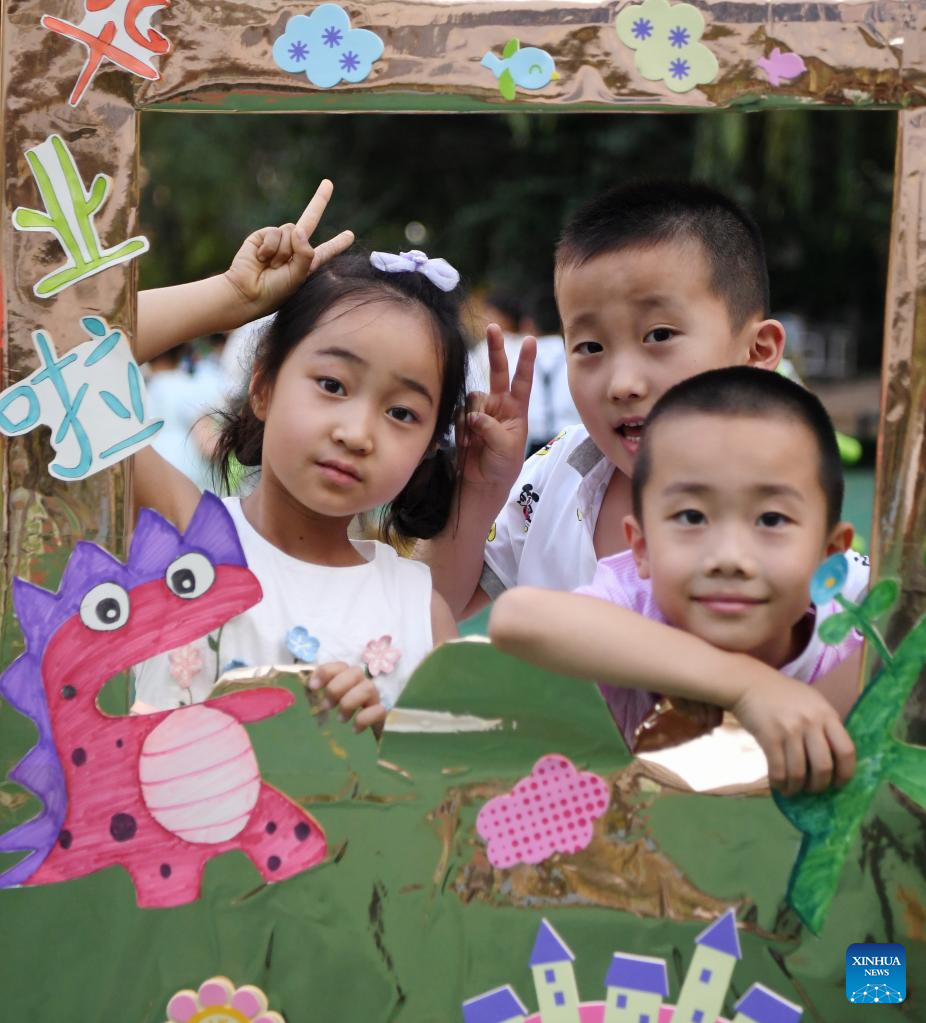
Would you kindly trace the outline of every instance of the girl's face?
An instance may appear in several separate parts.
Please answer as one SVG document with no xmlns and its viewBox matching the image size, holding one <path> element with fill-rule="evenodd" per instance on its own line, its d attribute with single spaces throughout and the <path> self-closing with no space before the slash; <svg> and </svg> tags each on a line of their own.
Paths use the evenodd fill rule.
<svg viewBox="0 0 926 1023">
<path fill-rule="evenodd" d="M 271 387 L 262 386 L 257 378 L 251 382 L 251 400 L 256 416 L 264 422 L 262 486 L 278 486 L 304 507 L 326 517 L 346 519 L 392 500 L 404 487 L 429 448 L 435 428 L 442 381 L 436 337 L 424 310 L 387 299 L 350 299 L 337 303 L 319 321 L 318 326 L 289 353 Z"/>
</svg>

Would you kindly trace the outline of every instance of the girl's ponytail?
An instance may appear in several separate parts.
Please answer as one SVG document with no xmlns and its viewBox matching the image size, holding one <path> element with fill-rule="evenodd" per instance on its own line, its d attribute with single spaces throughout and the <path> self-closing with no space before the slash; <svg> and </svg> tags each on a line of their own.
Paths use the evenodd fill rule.
<svg viewBox="0 0 926 1023">
<path fill-rule="evenodd" d="M 381 522 L 382 538 L 387 542 L 410 539 L 429 539 L 439 533 L 447 523 L 451 509 L 457 478 L 457 468 L 451 452 L 442 448 L 438 448 L 420 463 L 404 488 L 384 510 Z"/>
<path fill-rule="evenodd" d="M 264 424 L 255 416 L 247 391 L 231 402 L 228 409 L 218 411 L 222 424 L 212 456 L 213 476 L 226 493 L 235 493 L 240 482 L 237 465 L 248 467 L 259 467 L 261 463 Z"/>
</svg>

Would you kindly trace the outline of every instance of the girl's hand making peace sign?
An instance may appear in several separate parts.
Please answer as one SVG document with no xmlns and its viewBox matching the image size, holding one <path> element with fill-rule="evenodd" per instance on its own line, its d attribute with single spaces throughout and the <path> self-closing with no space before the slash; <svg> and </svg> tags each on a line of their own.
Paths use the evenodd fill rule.
<svg viewBox="0 0 926 1023">
<path fill-rule="evenodd" d="M 354 241 L 353 231 L 346 230 L 313 248 L 309 239 L 316 229 L 333 193 L 332 181 L 324 179 L 296 223 L 287 223 L 277 227 L 265 227 L 253 232 L 243 243 L 225 275 L 248 308 L 248 319 L 254 319 L 273 311 L 302 283 L 309 274 L 348 248 Z"/>
<path fill-rule="evenodd" d="M 185 284 L 140 292 L 138 296 L 138 317 L 135 355 L 139 362 L 145 362 L 180 343 L 209 333 L 232 330 L 273 311 L 315 270 L 348 248 L 355 238 L 349 229 L 313 248 L 309 240 L 325 210 L 333 191 L 333 184 L 328 179 L 322 181 L 297 222 L 259 229 L 248 236 L 225 273 Z"/>
</svg>

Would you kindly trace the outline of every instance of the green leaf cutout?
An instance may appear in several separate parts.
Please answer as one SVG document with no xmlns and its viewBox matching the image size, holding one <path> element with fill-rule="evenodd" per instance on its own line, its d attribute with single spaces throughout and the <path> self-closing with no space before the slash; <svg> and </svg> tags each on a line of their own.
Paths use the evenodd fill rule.
<svg viewBox="0 0 926 1023">
<path fill-rule="evenodd" d="M 516 93 L 516 87 L 514 79 L 510 72 L 506 69 L 499 78 L 499 89 L 503 97 L 507 100 L 514 100 Z"/>
<path fill-rule="evenodd" d="M 860 609 L 861 614 L 870 620 L 877 619 L 893 607 L 899 595 L 900 587 L 897 581 L 892 579 L 884 579 L 877 583 L 871 590 L 865 598 Z"/>
<path fill-rule="evenodd" d="M 854 625 L 854 618 L 852 614 L 844 612 L 832 616 L 823 621 L 819 628 L 819 635 L 822 641 L 829 645 L 835 645 L 841 643 L 846 637 Z"/>
<path fill-rule="evenodd" d="M 511 38 L 506 43 L 503 49 L 502 55 L 503 59 L 507 59 L 515 55 L 520 48 L 520 44 L 518 38 Z"/>
</svg>

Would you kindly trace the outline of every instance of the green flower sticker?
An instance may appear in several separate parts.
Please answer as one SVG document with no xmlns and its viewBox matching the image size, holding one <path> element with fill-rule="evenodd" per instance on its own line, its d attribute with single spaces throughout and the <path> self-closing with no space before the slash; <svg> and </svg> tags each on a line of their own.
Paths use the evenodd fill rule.
<svg viewBox="0 0 926 1023">
<path fill-rule="evenodd" d="M 641 4 L 635 4 L 622 8 L 616 19 L 616 30 L 621 41 L 635 51 L 636 66 L 643 77 L 649 80 L 663 80 L 672 92 L 687 92 L 699 85 L 710 82 L 717 76 L 719 69 L 718 61 L 708 47 L 699 42 L 705 27 L 703 16 L 695 7 L 684 3 L 672 5 L 666 0 L 646 0 Z"/>
</svg>

